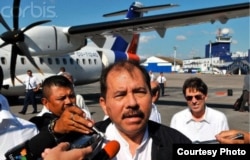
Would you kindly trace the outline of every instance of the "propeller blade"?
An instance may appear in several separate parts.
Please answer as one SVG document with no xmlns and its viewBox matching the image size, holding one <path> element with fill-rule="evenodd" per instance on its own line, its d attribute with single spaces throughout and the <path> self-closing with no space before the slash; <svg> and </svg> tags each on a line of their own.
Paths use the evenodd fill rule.
<svg viewBox="0 0 250 160">
<path fill-rule="evenodd" d="M 18 30 L 19 28 L 19 14 L 20 0 L 14 0 L 13 7 L 13 26 L 14 30 Z"/>
<path fill-rule="evenodd" d="M 0 21 L 5 28 L 9 31 L 11 30 L 7 23 L 6 22 L 3 18 L 1 14 L 0 15 Z"/>
<path fill-rule="evenodd" d="M 5 42 L 1 44 L 0 47 L 1 48 L 9 44 L 6 42 Z"/>
<path fill-rule="evenodd" d="M 12 45 L 11 56 L 10 71 L 10 75 L 13 86 L 15 86 L 15 80 L 14 82 L 15 76 L 16 62 L 18 49 L 16 45 Z"/>
<path fill-rule="evenodd" d="M 3 85 L 4 74 L 1 66 L 0 67 L 0 91 Z"/>
<path fill-rule="evenodd" d="M 22 32 L 24 32 L 30 29 L 31 28 L 36 26 L 39 25 L 46 23 L 51 22 L 51 20 L 42 20 L 44 21 L 39 21 L 31 24 L 26 27 Z"/>
<path fill-rule="evenodd" d="M 21 51 L 23 55 L 25 55 L 33 66 L 42 74 L 43 74 L 43 72 L 38 66 L 32 57 L 28 49 L 27 45 L 23 42 L 18 42 L 17 45 Z"/>
</svg>

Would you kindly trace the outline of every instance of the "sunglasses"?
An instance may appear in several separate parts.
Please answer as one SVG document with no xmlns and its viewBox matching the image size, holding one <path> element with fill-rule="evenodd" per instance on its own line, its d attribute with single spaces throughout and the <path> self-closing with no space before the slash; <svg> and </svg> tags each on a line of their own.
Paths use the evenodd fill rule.
<svg viewBox="0 0 250 160">
<path fill-rule="evenodd" d="M 197 100 L 202 100 L 203 99 L 203 95 L 197 95 L 193 96 L 185 96 L 186 100 L 189 101 L 190 101 L 194 98 Z"/>
</svg>

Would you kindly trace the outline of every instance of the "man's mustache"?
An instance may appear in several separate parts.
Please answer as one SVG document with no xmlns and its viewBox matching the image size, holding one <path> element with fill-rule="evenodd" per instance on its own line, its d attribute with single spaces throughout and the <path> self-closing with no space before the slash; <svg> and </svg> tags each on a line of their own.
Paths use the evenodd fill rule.
<svg viewBox="0 0 250 160">
<path fill-rule="evenodd" d="M 144 113 L 140 110 L 130 110 L 126 112 L 122 115 L 122 119 L 134 117 L 138 117 L 143 118 L 145 117 Z"/>
</svg>

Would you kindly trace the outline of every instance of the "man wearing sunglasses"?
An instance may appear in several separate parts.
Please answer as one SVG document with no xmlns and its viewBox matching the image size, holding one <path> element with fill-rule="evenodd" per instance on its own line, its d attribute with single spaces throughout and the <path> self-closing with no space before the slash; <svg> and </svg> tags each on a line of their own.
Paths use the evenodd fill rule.
<svg viewBox="0 0 250 160">
<path fill-rule="evenodd" d="M 216 135 L 222 131 L 229 129 L 227 119 L 225 115 L 221 112 L 206 106 L 206 101 L 208 97 L 208 92 L 207 94 L 208 89 L 206 84 L 200 78 L 196 77 L 192 77 L 187 79 L 184 83 L 183 88 L 183 93 L 185 98 L 187 102 L 188 108 L 181 111 L 175 114 L 172 118 L 170 126 L 180 131 L 194 142 L 200 142 L 205 141 L 214 140 Z"/>
</svg>

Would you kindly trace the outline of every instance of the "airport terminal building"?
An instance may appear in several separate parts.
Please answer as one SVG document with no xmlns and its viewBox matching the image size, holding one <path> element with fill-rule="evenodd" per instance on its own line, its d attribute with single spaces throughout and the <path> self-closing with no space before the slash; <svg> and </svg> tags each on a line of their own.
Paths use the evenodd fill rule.
<svg viewBox="0 0 250 160">
<path fill-rule="evenodd" d="M 249 71 L 250 67 L 250 50 L 246 51 L 245 53 L 241 52 L 231 53 L 230 49 L 230 45 L 232 41 L 232 37 L 229 34 L 229 30 L 225 28 L 219 31 L 215 42 L 211 42 L 205 46 L 205 58 L 196 58 L 185 60 L 183 60 L 183 68 L 184 72 L 193 72 L 191 73 L 200 72 L 206 73 L 223 74 L 245 74 Z"/>
<path fill-rule="evenodd" d="M 181 60 L 175 58 L 154 56 L 148 58 L 147 61 L 142 64 L 148 71 L 150 70 L 153 72 L 162 72 L 167 73 L 176 72 L 197 73 L 197 72 L 201 73 L 222 74 L 246 74 L 250 69 L 250 49 L 245 52 L 238 52 L 232 53 L 230 49 L 232 38 L 229 34 L 229 29 L 225 28 L 223 30 L 219 29 L 215 42 L 210 41 L 210 43 L 205 45 L 205 53 L 204 58 L 199 57 L 195 57 L 191 59 Z"/>
</svg>

